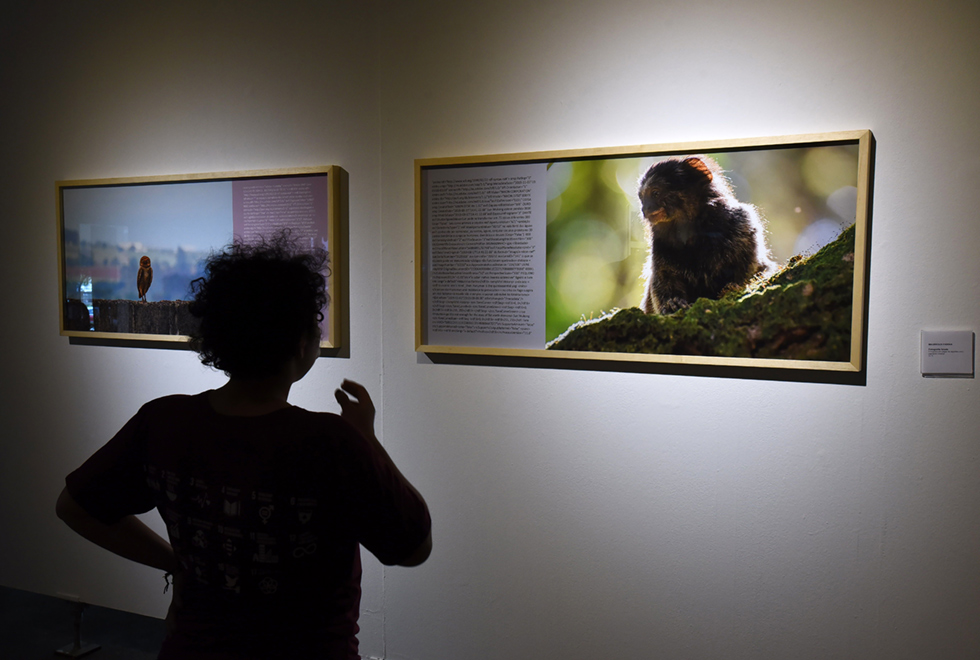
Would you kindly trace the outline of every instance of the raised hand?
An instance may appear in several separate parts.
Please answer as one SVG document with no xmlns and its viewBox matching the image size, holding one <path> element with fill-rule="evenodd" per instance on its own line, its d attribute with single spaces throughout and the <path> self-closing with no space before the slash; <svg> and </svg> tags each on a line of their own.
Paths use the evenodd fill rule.
<svg viewBox="0 0 980 660">
<path fill-rule="evenodd" d="M 374 431 L 375 407 L 366 388 L 357 382 L 345 379 L 335 393 L 335 398 L 342 408 L 341 417 L 368 438 L 374 437 Z"/>
</svg>

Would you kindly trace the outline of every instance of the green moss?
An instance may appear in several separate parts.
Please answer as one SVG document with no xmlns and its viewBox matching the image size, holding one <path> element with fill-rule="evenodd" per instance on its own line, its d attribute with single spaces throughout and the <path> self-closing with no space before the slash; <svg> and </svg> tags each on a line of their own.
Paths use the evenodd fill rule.
<svg viewBox="0 0 980 660">
<path fill-rule="evenodd" d="M 546 347 L 555 350 L 593 351 L 833 361 L 850 360 L 852 293 L 853 289 L 855 228 L 853 224 L 835 240 L 810 257 L 797 256 L 769 279 L 755 282 L 743 290 L 731 292 L 719 300 L 699 299 L 689 308 L 668 316 L 647 315 L 637 308 L 618 310 L 597 319 L 576 323 Z"/>
</svg>

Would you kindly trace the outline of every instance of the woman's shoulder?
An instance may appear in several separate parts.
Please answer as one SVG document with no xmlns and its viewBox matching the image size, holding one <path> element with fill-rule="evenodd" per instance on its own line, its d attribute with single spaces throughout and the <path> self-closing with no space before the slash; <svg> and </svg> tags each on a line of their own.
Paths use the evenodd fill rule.
<svg viewBox="0 0 980 660">
<path fill-rule="evenodd" d="M 196 394 L 173 394 L 153 399 L 142 406 L 137 416 L 151 425 L 161 428 L 186 427 L 190 426 L 220 435 L 230 433 L 238 437 L 275 439 L 279 443 L 292 441 L 339 441 L 344 445 L 361 437 L 346 420 L 333 413 L 311 411 L 298 406 L 291 406 L 272 412 L 255 416 L 224 415 L 215 411 L 208 400 L 209 391 Z"/>
<path fill-rule="evenodd" d="M 140 413 L 152 414 L 168 414 L 193 409 L 197 409 L 207 405 L 207 391 L 196 394 L 173 394 L 167 395 L 153 399 L 142 405 L 140 409 Z"/>
<path fill-rule="evenodd" d="M 298 406 L 290 406 L 283 417 L 289 419 L 290 423 L 301 427 L 326 431 L 332 434 L 348 435 L 356 433 L 348 422 L 335 413 L 311 411 Z"/>
</svg>

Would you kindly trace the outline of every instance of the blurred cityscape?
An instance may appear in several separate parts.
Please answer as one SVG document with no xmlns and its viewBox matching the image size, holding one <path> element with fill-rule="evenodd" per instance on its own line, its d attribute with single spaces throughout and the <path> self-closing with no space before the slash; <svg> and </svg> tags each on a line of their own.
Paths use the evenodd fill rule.
<svg viewBox="0 0 980 660">
<path fill-rule="evenodd" d="M 209 251 L 182 248 L 154 248 L 135 242 L 121 244 L 104 241 L 80 241 L 78 230 L 65 230 L 64 258 L 65 295 L 68 300 L 78 300 L 87 307 L 90 317 L 94 315 L 93 300 L 138 300 L 136 284 L 140 258 L 145 255 L 150 258 L 153 271 L 152 284 L 146 295 L 147 301 L 182 300 L 191 298 L 189 291 L 190 282 L 203 274 L 201 266 Z"/>
</svg>

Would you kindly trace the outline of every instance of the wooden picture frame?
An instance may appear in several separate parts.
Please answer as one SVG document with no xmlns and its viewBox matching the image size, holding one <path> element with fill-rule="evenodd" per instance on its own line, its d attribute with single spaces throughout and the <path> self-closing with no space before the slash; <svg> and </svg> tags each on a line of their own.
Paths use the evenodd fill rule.
<svg viewBox="0 0 980 660">
<path fill-rule="evenodd" d="M 67 181 L 56 181 L 57 223 L 60 305 L 60 332 L 62 336 L 146 343 L 186 342 L 188 325 L 194 322 L 188 310 L 189 281 L 201 275 L 202 259 L 237 239 L 248 240 L 271 236 L 280 229 L 288 229 L 293 240 L 326 248 L 330 257 L 327 284 L 330 300 L 323 312 L 321 349 L 340 349 L 346 336 L 346 269 L 347 173 L 338 166 L 314 167 Z M 143 297 L 138 283 L 141 259 L 149 259 L 153 280 Z"/>
<path fill-rule="evenodd" d="M 863 369 L 868 249 L 874 139 L 868 129 L 831 133 L 702 142 L 415 160 L 416 204 L 416 350 L 423 353 L 652 362 L 854 372 Z M 764 245 L 776 265 L 757 258 L 759 275 L 720 264 L 733 240 L 716 222 L 709 240 L 702 210 L 722 199 L 746 217 L 757 215 L 764 227 Z M 666 216 L 643 215 L 639 181 L 657 163 L 670 159 L 646 185 L 646 211 L 654 214 L 652 185 L 668 186 L 666 172 L 697 166 L 719 186 L 710 204 L 695 185 L 655 193 L 662 209 L 688 209 L 669 235 L 651 228 Z M 666 299 L 673 277 L 692 282 L 712 268 L 734 279 L 714 294 Z M 661 248 L 649 259 L 651 231 Z"/>
</svg>

